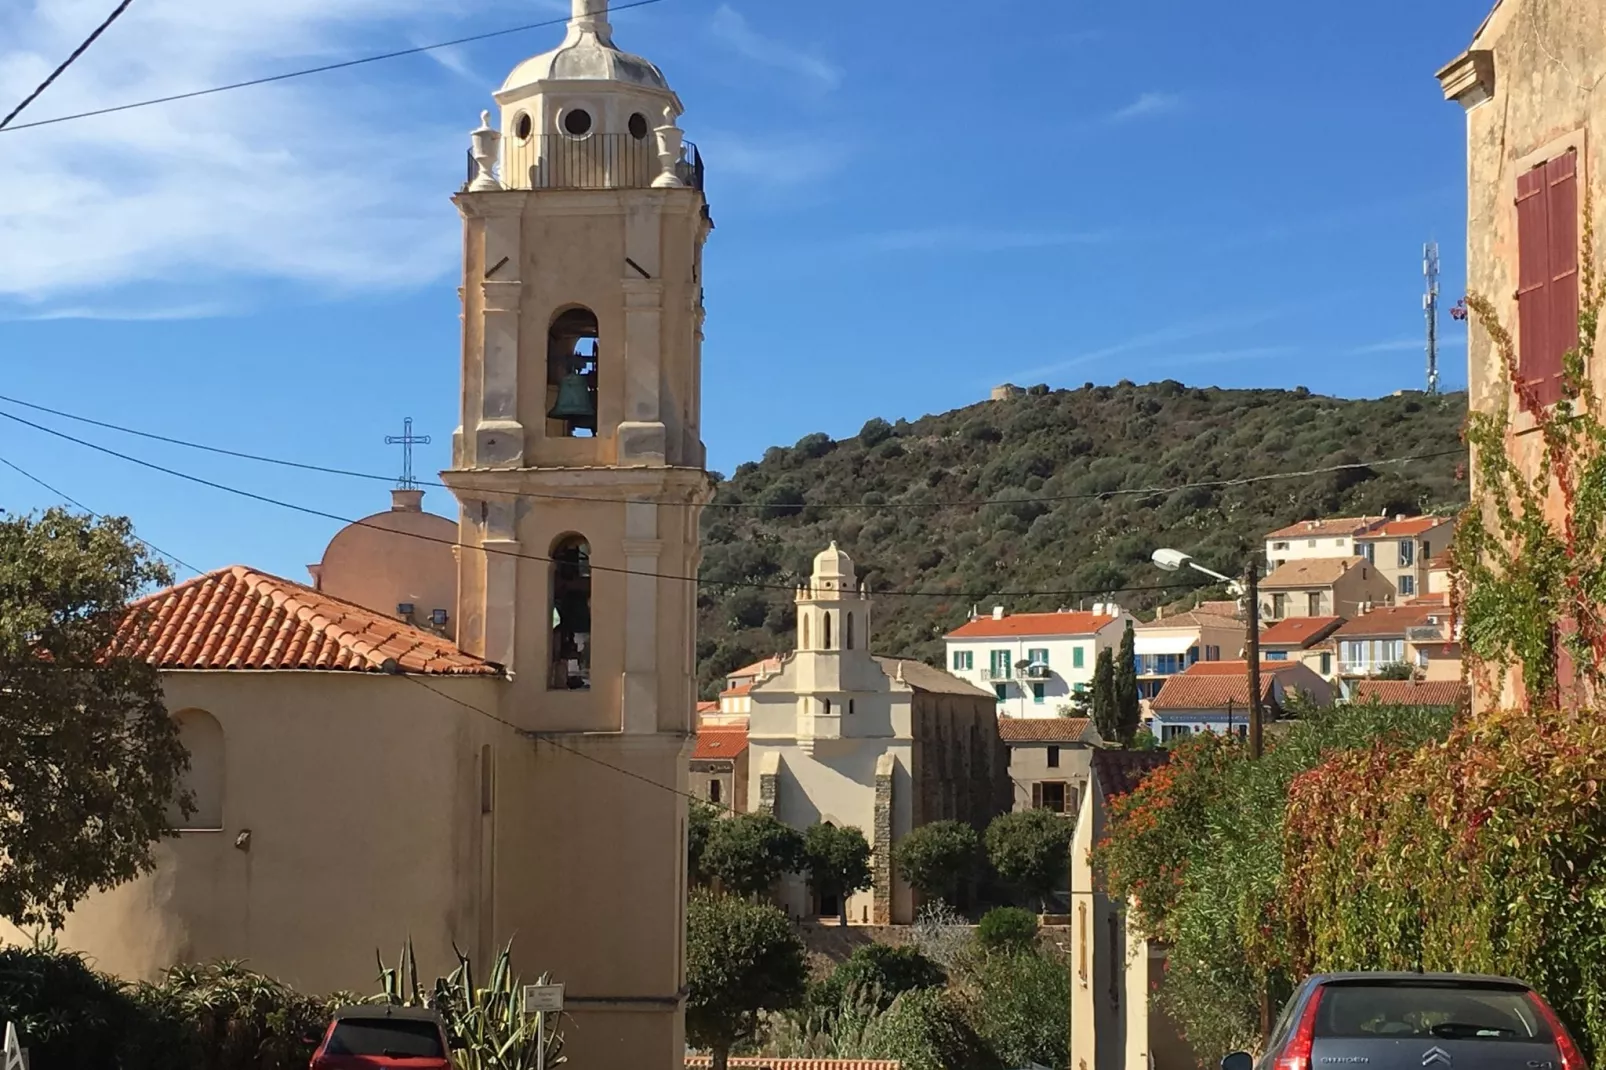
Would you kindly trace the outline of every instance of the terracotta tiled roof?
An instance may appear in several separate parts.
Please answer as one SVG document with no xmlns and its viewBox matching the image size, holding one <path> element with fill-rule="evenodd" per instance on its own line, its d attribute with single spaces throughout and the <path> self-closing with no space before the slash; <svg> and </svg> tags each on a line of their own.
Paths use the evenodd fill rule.
<svg viewBox="0 0 1606 1070">
<path fill-rule="evenodd" d="M 1439 592 L 1437 593 L 1423 594 L 1399 603 L 1403 606 L 1436 606 L 1442 608 L 1448 607 L 1449 601 L 1449 592 Z"/>
<path fill-rule="evenodd" d="M 118 654 L 143 658 L 163 669 L 222 670 L 332 670 L 382 672 L 390 661 L 404 673 L 500 675 L 500 667 L 462 652 L 445 638 L 298 583 L 236 565 L 212 572 L 134 602 L 124 617 L 115 642 Z"/>
<path fill-rule="evenodd" d="M 720 694 L 720 698 L 733 697 L 741 697 L 749 694 L 753 685 L 752 683 L 746 683 L 725 689 Z"/>
<path fill-rule="evenodd" d="M 1247 710 L 1249 703 L 1248 683 L 1240 663 L 1239 674 L 1232 676 L 1191 676 L 1185 673 L 1168 678 L 1150 704 L 1151 710 L 1157 712 L 1169 710 L 1209 710 L 1226 708 L 1229 704 L 1240 710 Z M 1270 700 L 1276 673 L 1263 672 L 1260 681 L 1261 698 L 1263 703 Z"/>
<path fill-rule="evenodd" d="M 1027 613 L 1007 615 L 1000 619 L 984 616 L 973 619 L 947 635 L 950 639 L 1090 635 L 1113 622 L 1115 617 L 1079 612 Z"/>
<path fill-rule="evenodd" d="M 1436 618 L 1445 628 L 1449 629 L 1449 615 L 1446 607 L 1438 604 L 1414 604 L 1378 608 L 1347 621 L 1334 632 L 1335 638 L 1374 637 L 1388 637 L 1403 636 L 1407 628 L 1425 626 L 1431 618 Z"/>
<path fill-rule="evenodd" d="M 1273 588 L 1323 586 L 1331 584 L 1343 576 L 1351 569 L 1369 564 L 1365 558 L 1358 556 L 1331 558 L 1313 558 L 1289 560 L 1261 579 L 1259 585 L 1262 590 Z"/>
<path fill-rule="evenodd" d="M 732 1056 L 727 1065 L 734 1070 L 901 1070 L 903 1064 L 895 1059 L 777 1059 L 771 1056 Z M 686 1070 L 705 1070 L 713 1064 L 713 1056 L 686 1056 Z"/>
<path fill-rule="evenodd" d="M 1025 718 L 1001 717 L 998 721 L 999 737 L 1007 743 L 1044 742 L 1050 743 L 1067 742 L 1083 742 L 1092 722 L 1086 718 Z"/>
<path fill-rule="evenodd" d="M 1319 617 L 1290 617 L 1276 623 L 1261 633 L 1260 642 L 1262 646 L 1294 646 L 1302 648 L 1322 639 L 1344 623 L 1345 618 L 1336 616 Z"/>
<path fill-rule="evenodd" d="M 692 760 L 730 760 L 739 756 L 748 747 L 748 734 L 746 729 L 740 726 L 703 726 L 698 731 Z"/>
<path fill-rule="evenodd" d="M 1269 540 L 1276 540 L 1300 538 L 1324 538 L 1359 535 L 1370 531 L 1384 522 L 1384 518 L 1351 517 L 1347 518 L 1331 518 L 1303 521 L 1272 532 L 1265 537 Z"/>
<path fill-rule="evenodd" d="M 1423 682 L 1364 680 L 1357 683 L 1354 697 L 1357 702 L 1373 701 L 1385 705 L 1408 705 L 1460 707 L 1467 695 L 1467 688 L 1458 681 L 1435 681 Z"/>
<path fill-rule="evenodd" d="M 1449 571 L 1452 567 L 1451 555 L 1448 551 L 1444 551 L 1430 557 L 1425 564 L 1430 571 Z"/>
<path fill-rule="evenodd" d="M 775 672 L 779 669 L 781 661 L 780 656 L 773 656 L 732 671 L 726 674 L 727 679 L 745 677 L 751 677 Z"/>
<path fill-rule="evenodd" d="M 715 713 L 719 711 L 720 705 L 718 701 L 701 701 L 696 704 L 695 711 L 699 716 L 706 713 Z"/>
<path fill-rule="evenodd" d="M 1176 628 L 1243 628 L 1243 622 L 1234 616 L 1217 614 L 1200 609 L 1195 609 L 1167 615 L 1148 622 L 1140 622 L 1134 625 L 1135 631 L 1156 630 Z"/>
<path fill-rule="evenodd" d="M 1164 750 L 1142 751 L 1099 749 L 1092 753 L 1090 762 L 1093 780 L 1097 785 L 1102 797 L 1106 799 L 1127 794 L 1146 776 L 1155 769 L 1166 763 L 1169 756 Z"/>
<path fill-rule="evenodd" d="M 983 696 L 990 700 L 997 701 L 994 692 L 983 689 L 944 670 L 913 660 L 876 656 L 872 659 L 879 665 L 889 680 L 901 679 L 904 684 L 917 691 L 977 697 Z"/>
<path fill-rule="evenodd" d="M 1375 531 L 1368 532 L 1364 538 L 1410 537 L 1422 534 L 1451 521 L 1449 517 L 1419 516 L 1388 521 Z"/>
</svg>

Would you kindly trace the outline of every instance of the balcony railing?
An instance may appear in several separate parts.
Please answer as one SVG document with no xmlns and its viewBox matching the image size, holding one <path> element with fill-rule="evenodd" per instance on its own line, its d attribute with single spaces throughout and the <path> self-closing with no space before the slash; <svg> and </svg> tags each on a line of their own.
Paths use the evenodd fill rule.
<svg viewBox="0 0 1606 1070">
<path fill-rule="evenodd" d="M 980 670 L 980 675 L 984 681 L 995 683 L 1011 681 L 1014 677 L 1014 670 L 1010 668 L 987 667 Z"/>
<path fill-rule="evenodd" d="M 554 190 L 639 189 L 651 187 L 663 170 L 655 138 L 637 138 L 629 134 L 594 134 L 580 139 L 557 135 L 536 135 L 523 139 L 510 139 L 503 144 L 500 179 L 506 188 Z M 674 172 L 685 185 L 702 191 L 704 183 L 704 165 L 696 144 L 685 142 Z"/>
<path fill-rule="evenodd" d="M 1036 663 L 1017 666 L 1016 673 L 1019 678 L 1029 680 L 1047 680 L 1052 674 L 1048 664 Z"/>
</svg>

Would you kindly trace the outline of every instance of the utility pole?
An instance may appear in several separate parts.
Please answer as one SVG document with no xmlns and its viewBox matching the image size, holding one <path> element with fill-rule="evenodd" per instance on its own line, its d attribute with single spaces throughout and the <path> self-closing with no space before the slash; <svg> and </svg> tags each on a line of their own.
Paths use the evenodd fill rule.
<svg viewBox="0 0 1606 1070">
<path fill-rule="evenodd" d="M 1249 700 L 1248 719 L 1249 743 L 1251 758 L 1258 759 L 1262 754 L 1262 708 L 1260 696 L 1260 661 L 1258 579 L 1259 564 L 1258 557 L 1252 555 L 1246 567 L 1245 580 L 1248 601 L 1246 655 L 1247 660 Z"/>
<path fill-rule="evenodd" d="M 1439 250 L 1436 242 L 1430 242 L 1424 246 L 1424 273 L 1426 281 L 1426 292 L 1424 296 L 1424 308 L 1427 336 L 1426 348 L 1427 360 L 1427 395 L 1437 395 L 1439 382 L 1437 324 L 1439 289 Z"/>
</svg>

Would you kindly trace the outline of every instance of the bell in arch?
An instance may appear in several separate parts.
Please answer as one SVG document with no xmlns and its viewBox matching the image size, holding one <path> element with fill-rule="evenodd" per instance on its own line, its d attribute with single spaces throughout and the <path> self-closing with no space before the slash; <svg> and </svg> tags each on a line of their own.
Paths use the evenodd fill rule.
<svg viewBox="0 0 1606 1070">
<path fill-rule="evenodd" d="M 587 376 L 571 369 L 560 381 L 555 402 L 548 414 L 549 418 L 565 422 L 572 430 L 580 428 L 595 433 L 597 421 L 596 401 Z"/>
</svg>

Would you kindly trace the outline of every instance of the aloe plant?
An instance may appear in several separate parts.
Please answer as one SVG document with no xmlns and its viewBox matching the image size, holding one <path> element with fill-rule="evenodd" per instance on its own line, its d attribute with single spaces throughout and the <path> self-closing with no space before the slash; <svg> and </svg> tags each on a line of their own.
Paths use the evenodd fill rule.
<svg viewBox="0 0 1606 1070">
<path fill-rule="evenodd" d="M 471 959 L 454 945 L 459 964 L 453 972 L 426 988 L 419 974 L 413 944 L 409 938 L 393 968 L 379 960 L 381 992 L 371 1002 L 433 1009 L 443 1018 L 454 1060 L 461 1070 L 532 1070 L 537 1064 L 538 1045 L 545 1043 L 547 1068 L 564 1064 L 563 1040 L 558 1020 L 549 1020 L 538 1033 L 536 1018 L 522 1013 L 522 983 L 511 967 L 511 941 L 498 953 L 485 986 L 476 985 Z M 538 983 L 547 984 L 550 976 L 542 975 Z"/>
</svg>

